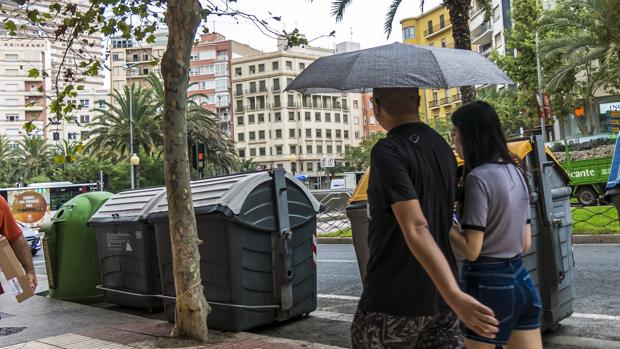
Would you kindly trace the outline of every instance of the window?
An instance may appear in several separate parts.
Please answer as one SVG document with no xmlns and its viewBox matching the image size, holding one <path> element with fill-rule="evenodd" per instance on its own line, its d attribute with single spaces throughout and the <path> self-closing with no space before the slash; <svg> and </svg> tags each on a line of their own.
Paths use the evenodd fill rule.
<svg viewBox="0 0 620 349">
<path fill-rule="evenodd" d="M 336 147 L 337 151 L 336 149 L 337 154 L 342 154 L 342 147 L 343 146 L 339 145 Z"/>
<path fill-rule="evenodd" d="M 283 168 L 284 167 L 283 164 L 277 164 L 277 168 Z"/>
<path fill-rule="evenodd" d="M 496 6 L 493 10 L 493 22 L 497 22 L 500 19 L 501 15 L 500 11 L 499 6 Z"/>
<path fill-rule="evenodd" d="M 355 139 L 360 139 L 360 131 L 355 131 Z"/>
<path fill-rule="evenodd" d="M 256 155 L 256 149 L 254 148 L 250 148 L 250 155 L 251 157 L 255 157 Z"/>
<path fill-rule="evenodd" d="M 311 112 L 305 112 L 304 116 L 304 120 L 307 121 L 311 121 Z"/>
<path fill-rule="evenodd" d="M 249 73 L 251 74 L 255 74 L 256 72 L 256 66 L 254 65 L 250 65 L 249 68 Z"/>
<path fill-rule="evenodd" d="M 255 123 L 255 116 L 253 115 L 248 115 L 248 124 L 252 124 Z"/>
<path fill-rule="evenodd" d="M 333 146 L 329 145 L 327 147 L 327 154 L 333 154 Z"/>
<path fill-rule="evenodd" d="M 258 119 L 258 123 L 263 123 L 265 122 L 265 118 L 263 113 L 259 113 L 261 114 L 257 114 Z"/>
<path fill-rule="evenodd" d="M 321 145 L 317 145 L 317 154 L 323 154 L 323 146 Z"/>
<path fill-rule="evenodd" d="M 502 34 L 501 32 L 496 34 L 494 39 L 495 41 L 495 47 L 501 47 L 503 43 L 502 40 Z"/>
<path fill-rule="evenodd" d="M 299 70 L 303 70 L 302 71 L 306 68 L 306 64 L 304 63 L 299 63 Z"/>
<path fill-rule="evenodd" d="M 79 107 L 82 108 L 89 108 L 90 106 L 90 101 L 87 99 L 80 99 L 79 103 Z"/>
<path fill-rule="evenodd" d="M 293 79 L 294 78 L 287 78 L 286 81 L 286 85 L 287 87 L 292 83 Z"/>
<path fill-rule="evenodd" d="M 259 80 L 259 92 L 265 92 L 267 91 L 266 82 L 265 80 L 261 80 L 260 82 Z"/>
<path fill-rule="evenodd" d="M 18 69 L 5 69 L 5 71 L 6 75 L 11 76 L 18 76 L 19 74 L 19 73 Z"/>
<path fill-rule="evenodd" d="M 80 123 L 84 124 L 89 123 L 90 123 L 90 116 L 88 115 L 81 115 L 80 118 Z"/>
<path fill-rule="evenodd" d="M 342 135 L 341 136 L 341 131 L 342 130 L 338 129 L 336 130 L 335 131 L 335 137 L 338 139 L 340 139 Z"/>
<path fill-rule="evenodd" d="M 262 147 L 260 148 L 259 149 L 259 156 L 266 156 L 266 148 Z"/>
<path fill-rule="evenodd" d="M 245 158 L 245 149 L 238 149 L 238 151 L 239 157 L 244 158 Z"/>
<path fill-rule="evenodd" d="M 256 82 L 250 82 L 249 89 L 249 93 L 256 93 L 257 91 L 256 86 Z"/>
<path fill-rule="evenodd" d="M 241 96 L 243 93 L 242 84 L 236 84 L 235 87 L 235 95 L 237 96 Z"/>
<path fill-rule="evenodd" d="M 264 72 L 265 72 L 265 64 L 259 64 L 258 67 L 258 71 L 259 73 Z"/>
<path fill-rule="evenodd" d="M 276 112 L 274 117 L 276 122 L 282 121 L 281 114 L 280 112 Z"/>
<path fill-rule="evenodd" d="M 272 70 L 275 71 L 279 70 L 279 63 L 278 61 L 274 61 L 273 63 L 272 61 Z"/>
<path fill-rule="evenodd" d="M 19 115 L 17 114 L 7 114 L 6 117 L 6 121 L 12 122 L 19 121 Z"/>
<path fill-rule="evenodd" d="M 115 61 L 124 61 L 124 54 L 122 53 L 114 53 L 112 57 L 112 60 Z"/>
<path fill-rule="evenodd" d="M 238 133 L 237 141 L 238 140 L 240 142 L 244 142 L 245 140 L 245 133 Z"/>
<path fill-rule="evenodd" d="M 441 30 L 442 29 L 446 26 L 445 23 L 445 17 L 443 14 L 439 16 L 440 26 Z"/>
<path fill-rule="evenodd" d="M 290 121 L 294 121 L 295 119 L 295 113 L 293 112 L 289 112 L 288 115 L 288 120 Z"/>
<path fill-rule="evenodd" d="M 228 74 L 228 63 L 226 62 L 219 62 L 221 63 L 217 63 L 214 65 L 215 75 L 218 76 L 227 76 Z"/>
<path fill-rule="evenodd" d="M 76 132 L 71 132 L 67 134 L 68 138 L 68 140 L 78 140 L 79 136 L 78 138 L 78 133 Z"/>
<path fill-rule="evenodd" d="M 428 34 L 426 35 L 429 35 L 433 33 L 433 27 L 432 20 L 431 20 L 427 22 L 428 30 Z"/>
<path fill-rule="evenodd" d="M 329 113 L 325 113 L 325 122 L 331 122 L 331 114 Z"/>
<path fill-rule="evenodd" d="M 275 138 L 282 138 L 282 130 L 280 129 L 276 129 L 275 132 Z"/>
<path fill-rule="evenodd" d="M 335 122 L 339 123 L 341 122 L 341 118 L 339 113 L 335 113 Z"/>
<path fill-rule="evenodd" d="M 228 60 L 228 55 L 226 50 L 216 51 L 216 59 L 220 61 L 224 60 Z"/>
<path fill-rule="evenodd" d="M 312 138 L 312 130 L 310 129 L 305 129 L 305 137 L 308 138 Z"/>
<path fill-rule="evenodd" d="M 200 51 L 199 54 L 199 60 L 215 59 L 215 51 L 211 50 L 207 51 Z"/>
<path fill-rule="evenodd" d="M 413 26 L 409 27 L 403 28 L 402 34 L 403 38 L 403 40 L 411 39 L 416 37 L 415 32 L 415 28 L 416 27 Z"/>
<path fill-rule="evenodd" d="M 289 129 L 289 138 L 295 138 L 295 129 Z"/>
<path fill-rule="evenodd" d="M 442 48 L 446 48 L 447 46 L 446 38 L 444 37 L 445 38 L 441 38 L 441 46 Z"/>
<path fill-rule="evenodd" d="M 272 86 L 273 86 L 272 90 L 275 91 L 280 91 L 280 80 L 279 78 L 275 78 L 274 80 L 273 78 L 273 82 Z"/>
<path fill-rule="evenodd" d="M 222 78 L 219 78 L 215 79 L 215 88 L 216 92 L 218 92 L 227 91 L 229 83 L 228 82 L 228 78 L 226 77 Z M 213 81 L 212 79 L 211 82 Z M 206 85 L 206 80 L 205 83 Z"/>
<path fill-rule="evenodd" d="M 265 132 L 264 130 L 260 130 L 258 133 L 258 136 L 259 140 L 264 140 L 265 138 Z"/>
<path fill-rule="evenodd" d="M 289 148 L 289 153 L 291 154 L 295 154 L 297 153 L 296 151 L 296 147 L 297 149 L 296 145 L 290 145 Z"/>
<path fill-rule="evenodd" d="M 315 115 L 315 121 L 319 121 L 320 123 L 321 119 L 321 114 L 320 112 L 316 112 Z"/>
<path fill-rule="evenodd" d="M 281 98 L 278 94 L 277 96 L 274 96 L 274 107 L 279 108 L 281 105 Z"/>
<path fill-rule="evenodd" d="M 293 69 L 292 61 L 287 61 L 285 62 L 286 70 L 290 71 L 294 70 Z"/>
<path fill-rule="evenodd" d="M 58 132 L 53 132 L 52 137 L 53 140 L 55 141 L 59 141 L 60 139 L 60 133 Z"/>
<path fill-rule="evenodd" d="M 103 100 L 99 100 L 95 103 L 97 103 L 97 107 L 100 108 L 104 108 L 105 106 L 105 102 L 107 101 Z"/>
<path fill-rule="evenodd" d="M 189 58 L 193 61 L 198 60 L 199 58 L 199 53 L 197 52 L 191 52 L 191 57 Z"/>
<path fill-rule="evenodd" d="M 346 124 L 348 124 L 348 114 L 343 114 L 343 122 Z"/>
<path fill-rule="evenodd" d="M 242 69 L 241 67 L 237 67 L 236 69 L 235 67 L 235 76 L 241 76 L 242 74 Z"/>
<path fill-rule="evenodd" d="M 256 140 L 256 132 L 254 131 L 250 131 L 249 134 L 249 140 L 252 141 Z"/>
<path fill-rule="evenodd" d="M 8 61 L 18 61 L 19 57 L 18 58 L 18 54 L 5 54 L 5 60 Z"/>
<path fill-rule="evenodd" d="M 313 164 L 312 162 L 308 162 L 306 163 L 307 171 L 311 172 L 309 171 L 313 171 Z"/>
<path fill-rule="evenodd" d="M 326 138 L 331 139 L 332 137 L 332 131 L 331 129 L 327 129 L 326 132 Z"/>
<path fill-rule="evenodd" d="M 276 146 L 276 155 L 283 155 L 283 146 L 279 145 L 280 146 Z"/>
<path fill-rule="evenodd" d="M 316 132 L 316 138 L 322 138 L 322 131 L 321 129 L 317 129 Z"/>
<path fill-rule="evenodd" d="M 359 101 L 357 100 L 353 100 L 353 108 L 355 109 L 359 109 Z"/>
<path fill-rule="evenodd" d="M 290 94 L 288 94 L 287 97 L 287 106 L 290 107 L 295 107 L 294 98 L 294 96 Z"/>
<path fill-rule="evenodd" d="M 238 118 L 237 116 L 237 125 L 244 125 L 244 118 L 243 116 L 239 116 Z"/>
<path fill-rule="evenodd" d="M 358 117 L 354 117 L 354 123 L 355 125 L 359 125 L 360 121 L 360 118 Z"/>
</svg>

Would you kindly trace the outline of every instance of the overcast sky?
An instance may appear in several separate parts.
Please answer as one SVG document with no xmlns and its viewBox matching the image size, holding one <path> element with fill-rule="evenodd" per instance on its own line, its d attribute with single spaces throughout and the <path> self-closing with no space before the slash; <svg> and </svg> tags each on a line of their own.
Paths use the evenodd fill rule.
<svg viewBox="0 0 620 349">
<path fill-rule="evenodd" d="M 336 43 L 348 41 L 360 42 L 362 49 L 402 40 L 400 22 L 403 18 L 415 16 L 420 14 L 420 0 L 407 0 L 402 2 L 395 19 L 391 36 L 387 39 L 383 29 L 384 17 L 392 0 L 354 0 L 348 8 L 341 23 L 336 23 L 335 18 L 330 15 L 332 0 L 315 0 L 311 3 L 307 0 L 238 0 L 236 4 L 232 2 L 232 7 L 240 11 L 253 14 L 262 19 L 270 18 L 269 11 L 275 16 L 281 16 L 281 23 L 270 19 L 269 24 L 279 31 L 283 29 L 290 31 L 297 28 L 310 39 L 336 31 L 335 38 L 324 38 L 314 41 L 310 45 L 330 48 L 334 48 Z M 211 31 L 215 30 L 228 38 L 250 45 L 255 48 L 265 51 L 272 51 L 276 49 L 275 40 L 261 34 L 251 22 L 240 20 L 238 24 L 234 19 L 227 17 L 220 17 L 210 16 L 208 25 Z M 424 10 L 426 11 L 440 4 L 441 0 L 426 0 Z"/>
</svg>

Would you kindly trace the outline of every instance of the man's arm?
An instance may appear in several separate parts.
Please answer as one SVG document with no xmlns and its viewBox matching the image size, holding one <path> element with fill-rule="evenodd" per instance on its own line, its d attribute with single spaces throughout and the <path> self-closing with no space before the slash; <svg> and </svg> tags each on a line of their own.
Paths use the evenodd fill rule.
<svg viewBox="0 0 620 349">
<path fill-rule="evenodd" d="M 32 254 L 29 246 L 23 235 L 18 238 L 10 242 L 12 248 L 17 258 L 21 264 L 25 271 L 30 282 L 30 285 L 34 292 L 38 284 L 34 267 L 33 263 Z"/>
<path fill-rule="evenodd" d="M 407 244 L 412 253 L 428 274 L 444 299 L 466 326 L 481 336 L 488 338 L 494 338 L 498 330 L 498 322 L 494 317 L 493 311 L 480 303 L 470 296 L 460 290 L 445 257 L 435 242 L 428 229 L 428 225 L 421 208 L 418 200 L 409 200 L 393 203 L 391 207 L 404 235 Z"/>
</svg>

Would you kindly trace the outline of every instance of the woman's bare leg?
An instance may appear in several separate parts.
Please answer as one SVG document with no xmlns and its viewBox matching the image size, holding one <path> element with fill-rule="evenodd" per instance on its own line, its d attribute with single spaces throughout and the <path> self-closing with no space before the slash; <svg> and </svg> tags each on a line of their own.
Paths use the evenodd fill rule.
<svg viewBox="0 0 620 349">
<path fill-rule="evenodd" d="M 540 329 L 535 329 L 533 330 L 514 330 L 511 334 L 509 341 L 505 349 L 519 349 L 523 348 L 534 349 L 543 349 L 541 334 Z"/>
</svg>

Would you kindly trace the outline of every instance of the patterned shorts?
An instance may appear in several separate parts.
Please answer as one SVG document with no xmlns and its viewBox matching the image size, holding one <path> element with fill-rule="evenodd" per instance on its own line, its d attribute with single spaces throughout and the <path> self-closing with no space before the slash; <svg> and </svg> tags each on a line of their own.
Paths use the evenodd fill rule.
<svg viewBox="0 0 620 349">
<path fill-rule="evenodd" d="M 412 349 L 465 349 L 461 324 L 457 317 L 452 313 L 430 316 L 404 317 L 365 311 L 357 309 L 351 328 L 352 349 L 372 349 L 376 348 L 397 349 L 403 348 Z"/>
</svg>

